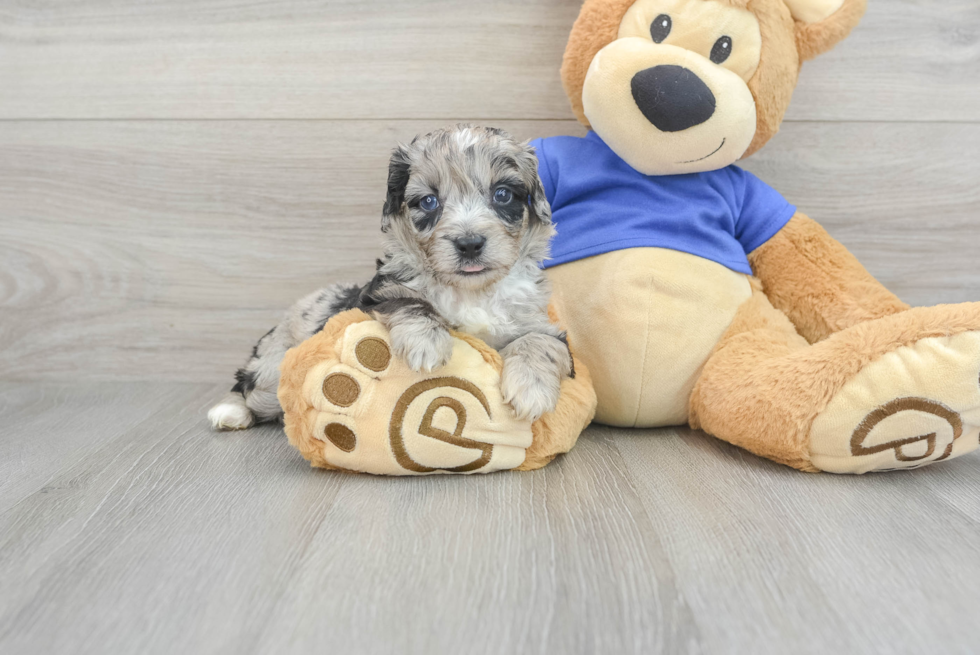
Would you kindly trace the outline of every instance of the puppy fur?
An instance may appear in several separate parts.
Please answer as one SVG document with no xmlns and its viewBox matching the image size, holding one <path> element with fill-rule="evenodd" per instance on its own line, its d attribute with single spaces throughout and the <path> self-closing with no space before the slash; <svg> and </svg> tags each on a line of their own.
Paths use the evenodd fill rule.
<svg viewBox="0 0 980 655">
<path fill-rule="evenodd" d="M 208 412 L 214 429 L 241 429 L 282 416 L 277 397 L 279 366 L 286 351 L 320 331 L 333 315 L 357 307 L 371 314 L 389 330 L 394 351 L 415 371 L 431 371 L 447 363 L 453 351 L 449 328 L 476 336 L 501 353 L 504 360 L 502 395 L 520 417 L 533 420 L 556 407 L 561 379 L 574 374 L 565 334 L 549 321 L 547 311 L 551 288 L 538 264 L 548 257 L 553 228 L 550 209 L 537 170 L 537 160 L 533 149 L 498 129 L 461 125 L 429 133 L 393 150 L 381 223 L 385 246 L 374 278 L 365 285 L 340 284 L 320 290 L 301 299 L 289 310 L 282 322 L 258 341 L 247 364 L 235 374 L 237 382 L 228 396 Z"/>
</svg>

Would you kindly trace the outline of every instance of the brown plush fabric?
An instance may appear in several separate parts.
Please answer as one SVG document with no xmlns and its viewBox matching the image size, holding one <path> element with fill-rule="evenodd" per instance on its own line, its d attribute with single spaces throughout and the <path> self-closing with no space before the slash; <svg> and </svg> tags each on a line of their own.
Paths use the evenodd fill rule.
<svg viewBox="0 0 980 655">
<path fill-rule="evenodd" d="M 755 74 L 747 83 L 756 102 L 757 118 L 756 134 L 742 158 L 752 155 L 777 134 L 797 83 L 800 67 L 800 61 L 797 53 L 794 22 L 786 5 L 780 0 L 750 0 L 746 8 L 753 12 L 759 22 L 762 39 L 762 48 L 760 64 Z"/>
<path fill-rule="evenodd" d="M 797 23 L 796 32 L 796 40 L 801 62 L 807 61 L 830 50 L 850 34 L 853 29 L 858 25 L 866 10 L 868 0 L 845 0 L 844 4 L 832 15 L 823 21 L 811 24 Z"/>
<path fill-rule="evenodd" d="M 929 337 L 947 337 L 977 329 L 980 324 L 980 302 L 919 308 L 855 325 L 811 346 L 796 333 L 787 317 L 773 307 L 757 284 L 752 299 L 743 305 L 730 328 L 707 363 L 691 397 L 690 408 L 692 426 L 759 455 L 804 471 L 817 471 L 809 459 L 809 436 L 814 420 L 828 405 L 838 391 L 867 365 L 884 354 Z"/>
<path fill-rule="evenodd" d="M 755 153 L 777 133 L 796 86 L 801 63 L 827 51 L 847 36 L 860 20 L 866 8 L 866 0 L 846 0 L 839 10 L 826 20 L 810 25 L 794 21 L 783 0 L 719 0 L 734 6 L 752 11 L 759 21 L 763 44 L 760 66 L 748 84 L 757 106 L 757 132 L 743 158 Z M 563 85 L 575 115 L 582 124 L 589 127 L 583 108 L 582 93 L 587 72 L 596 53 L 617 38 L 620 22 L 635 0 L 586 0 L 572 29 L 565 51 L 561 72 Z"/>
<path fill-rule="evenodd" d="M 306 342 L 303 348 L 295 348 L 288 350 L 280 367 L 281 374 L 278 397 L 284 413 L 284 429 L 290 443 L 315 467 L 338 470 L 332 465 L 324 458 L 322 444 L 315 436 L 314 415 L 307 411 L 308 406 L 302 392 L 308 372 L 321 361 L 335 356 L 335 344 L 350 325 L 371 319 L 366 313 L 355 309 L 333 317 L 315 339 Z"/>
<path fill-rule="evenodd" d="M 834 333 L 862 322 L 905 311 L 909 308 L 875 279 L 845 247 L 835 240 L 818 224 L 799 212 L 785 227 L 766 243 L 750 254 L 749 259 L 755 274 L 761 281 L 771 303 L 787 315 L 801 335 L 812 343 L 820 341 Z"/>
<path fill-rule="evenodd" d="M 582 95 L 585 79 L 593 58 L 604 47 L 617 38 L 619 27 L 626 12 L 636 0 L 586 0 L 572 28 L 563 59 L 561 70 L 561 77 L 564 88 L 572 106 L 573 111 L 580 122 L 588 128 L 589 123 L 584 113 Z"/>
<path fill-rule="evenodd" d="M 753 297 L 741 306 L 732 324 L 707 362 L 691 396 L 689 407 L 690 425 L 695 429 L 702 429 L 716 437 L 757 454 L 801 470 L 816 471 L 809 463 L 804 436 L 816 414 L 808 398 L 800 398 L 798 391 L 786 397 L 784 389 L 773 389 L 781 384 L 792 382 L 774 373 L 793 353 L 803 352 L 808 346 L 806 340 L 799 336 L 786 316 L 771 306 L 757 281 L 753 281 Z"/>
</svg>

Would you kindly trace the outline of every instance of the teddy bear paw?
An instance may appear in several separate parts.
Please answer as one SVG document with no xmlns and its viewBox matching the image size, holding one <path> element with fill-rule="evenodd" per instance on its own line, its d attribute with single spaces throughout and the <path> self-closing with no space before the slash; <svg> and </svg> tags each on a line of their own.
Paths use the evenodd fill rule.
<svg viewBox="0 0 980 655">
<path fill-rule="evenodd" d="M 958 457 L 980 447 L 980 332 L 967 332 L 950 337 L 926 338 L 888 353 L 867 365 L 839 391 L 814 422 L 810 432 L 810 458 L 816 468 L 833 473 L 857 473 L 914 468 Z"/>
<path fill-rule="evenodd" d="M 491 472 L 520 466 L 532 441 L 531 422 L 517 418 L 504 401 L 500 389 L 500 373 L 477 350 L 463 340 L 452 338 L 450 361 L 430 374 L 414 372 L 408 362 L 398 357 L 389 333 L 376 321 L 363 321 L 347 326 L 332 354 L 307 372 L 301 393 L 304 402 L 303 417 L 286 415 L 291 440 L 304 442 L 303 431 L 312 436 L 299 447 L 315 464 L 322 460 L 328 467 L 384 475 Z"/>
</svg>

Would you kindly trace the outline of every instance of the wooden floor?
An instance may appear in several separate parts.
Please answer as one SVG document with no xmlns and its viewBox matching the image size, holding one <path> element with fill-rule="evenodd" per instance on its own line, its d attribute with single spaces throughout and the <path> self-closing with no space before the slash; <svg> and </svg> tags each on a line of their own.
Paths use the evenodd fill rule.
<svg viewBox="0 0 980 655">
<path fill-rule="evenodd" d="M 573 452 L 536 473 L 388 480 L 311 471 L 274 425 L 220 437 L 209 432 L 203 416 L 254 343 L 293 299 L 325 283 L 369 276 L 376 251 L 388 152 L 396 141 L 459 119 L 503 126 L 522 137 L 581 133 L 562 94 L 556 68 L 579 0 L 277 0 L 160 0 L 150 3 L 25 1 L 0 3 L 0 653 L 612 653 L 977 653 L 980 642 L 980 454 L 914 472 L 844 478 L 798 474 L 686 429 L 651 431 L 591 427 Z M 871 0 L 867 19 L 849 41 L 805 69 L 781 135 L 745 165 L 823 224 L 904 300 L 918 304 L 980 300 L 980 4 L 975 0 Z"/>
<path fill-rule="evenodd" d="M 312 471 L 273 426 L 216 438 L 205 427 L 202 413 L 223 387 L 214 384 L 105 382 L 96 384 L 0 383 L 0 652 L 11 653 L 716 653 L 975 653 L 980 642 L 980 457 L 968 457 L 918 472 L 857 478 L 798 474 L 688 430 L 641 431 L 591 427 L 574 451 L 538 473 L 416 479 L 381 479 Z"/>
</svg>

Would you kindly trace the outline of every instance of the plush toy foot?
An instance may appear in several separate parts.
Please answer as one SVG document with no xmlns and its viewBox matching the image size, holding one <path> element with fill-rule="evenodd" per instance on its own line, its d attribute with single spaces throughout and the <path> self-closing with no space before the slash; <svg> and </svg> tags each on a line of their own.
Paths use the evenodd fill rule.
<svg viewBox="0 0 980 655">
<path fill-rule="evenodd" d="M 824 411 L 817 416 L 810 431 L 810 458 L 815 468 L 834 473 L 856 473 L 913 468 L 954 458 L 977 449 L 980 441 L 980 332 L 971 331 L 949 336 L 925 338 L 889 352 L 867 365 L 838 391 Z"/>
<path fill-rule="evenodd" d="M 569 450 L 595 411 L 594 394 L 586 374 L 555 412 L 534 423 L 519 419 L 501 395 L 501 356 L 478 340 L 454 333 L 452 357 L 448 364 L 430 373 L 416 373 L 394 355 L 389 335 L 382 325 L 355 309 L 330 320 L 322 332 L 289 352 L 283 362 L 279 394 L 287 437 L 314 466 L 384 475 L 416 475 L 438 473 L 487 473 L 500 470 L 541 467 L 559 453 Z"/>
</svg>

